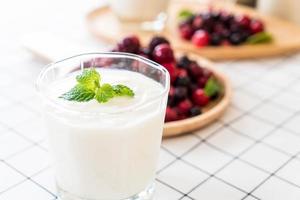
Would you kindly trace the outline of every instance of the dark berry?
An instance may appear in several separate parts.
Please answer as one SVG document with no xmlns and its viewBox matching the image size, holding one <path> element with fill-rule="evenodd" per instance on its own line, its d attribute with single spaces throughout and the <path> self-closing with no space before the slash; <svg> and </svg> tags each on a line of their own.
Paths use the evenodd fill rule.
<svg viewBox="0 0 300 200">
<path fill-rule="evenodd" d="M 174 83 L 176 79 L 177 75 L 177 71 L 176 66 L 174 62 L 169 62 L 171 63 L 163 63 L 162 65 L 166 68 L 170 75 L 170 79 L 171 83 Z"/>
<path fill-rule="evenodd" d="M 250 25 L 250 29 L 253 34 L 264 31 L 264 25 L 262 21 L 258 20 L 252 20 Z"/>
<path fill-rule="evenodd" d="M 151 40 L 148 46 L 151 53 L 157 45 L 162 44 L 170 44 L 168 40 L 166 38 L 159 36 L 154 36 Z"/>
<path fill-rule="evenodd" d="M 234 45 L 238 45 L 242 43 L 244 40 L 243 35 L 240 33 L 232 33 L 229 38 L 230 43 Z"/>
<path fill-rule="evenodd" d="M 204 30 L 200 30 L 196 31 L 192 37 L 192 42 L 195 46 L 199 47 L 203 47 L 208 45 L 210 41 L 210 37 L 208 32 Z"/>
<path fill-rule="evenodd" d="M 192 26 L 188 24 L 184 24 L 179 27 L 179 31 L 181 38 L 188 40 L 191 39 L 192 36 L 194 32 L 194 30 Z"/>
<path fill-rule="evenodd" d="M 192 104 L 190 100 L 186 99 L 182 101 L 178 104 L 177 109 L 179 114 L 183 114 L 184 115 L 188 114 L 189 110 L 192 108 Z"/>
<path fill-rule="evenodd" d="M 200 88 L 204 88 L 208 79 L 209 78 L 202 76 L 204 77 L 200 77 L 197 82 L 198 87 Z"/>
<path fill-rule="evenodd" d="M 179 86 L 181 87 L 176 87 L 175 90 L 174 97 L 177 102 L 182 100 L 186 98 L 187 98 L 188 94 L 188 89 L 185 87 Z"/>
<path fill-rule="evenodd" d="M 203 72 L 203 68 L 198 65 L 197 62 L 193 61 L 193 63 L 192 61 L 188 69 L 188 72 L 190 76 L 191 77 L 196 80 L 197 78 L 198 80 L 198 77 L 202 76 Z"/>
<path fill-rule="evenodd" d="M 195 106 L 191 108 L 189 112 L 190 116 L 193 117 L 201 114 L 202 113 L 201 110 L 198 106 Z"/>
<path fill-rule="evenodd" d="M 221 44 L 223 39 L 221 35 L 216 33 L 212 33 L 214 34 L 211 34 L 211 37 L 210 44 L 214 46 L 217 46 Z"/>
<path fill-rule="evenodd" d="M 169 107 L 166 108 L 165 122 L 168 122 L 178 120 L 178 115 L 175 109 L 173 109 Z"/>
<path fill-rule="evenodd" d="M 174 60 L 174 56 L 173 51 L 170 46 L 169 44 L 160 44 L 156 46 L 152 54 L 154 60 L 159 63 L 166 63 L 173 62 Z"/>
<path fill-rule="evenodd" d="M 179 76 L 176 78 L 175 85 L 178 86 L 185 86 L 185 87 L 189 86 L 190 82 L 190 78 L 187 76 Z"/>
<path fill-rule="evenodd" d="M 170 87 L 170 88 L 168 96 L 168 106 L 171 106 L 172 107 L 176 105 L 175 96 L 175 88 L 171 86 Z"/>
<path fill-rule="evenodd" d="M 126 52 L 131 53 L 138 53 L 140 46 L 140 42 L 138 38 L 139 37 L 132 35 L 134 36 L 129 36 L 124 38 L 121 43 L 125 49 Z"/>
<path fill-rule="evenodd" d="M 180 69 L 181 68 L 188 69 L 190 64 L 191 64 L 191 60 L 185 55 L 183 56 L 178 60 L 177 65 Z"/>
<path fill-rule="evenodd" d="M 203 106 L 207 105 L 209 101 L 209 97 L 205 95 L 204 90 L 202 89 L 198 89 L 196 90 L 195 90 L 192 96 L 193 100 L 194 103 L 199 106 Z"/>
</svg>

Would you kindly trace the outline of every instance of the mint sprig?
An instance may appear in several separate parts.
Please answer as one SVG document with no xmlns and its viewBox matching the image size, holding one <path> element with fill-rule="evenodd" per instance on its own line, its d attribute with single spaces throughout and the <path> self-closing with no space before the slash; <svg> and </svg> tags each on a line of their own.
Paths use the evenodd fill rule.
<svg viewBox="0 0 300 200">
<path fill-rule="evenodd" d="M 204 94 L 205 92 L 206 96 L 211 97 L 219 93 L 221 89 L 221 87 L 217 80 L 214 78 L 209 78 L 204 88 Z"/>
<path fill-rule="evenodd" d="M 115 97 L 125 96 L 132 97 L 134 96 L 134 92 L 128 87 L 124 85 L 119 84 L 117 85 L 111 85 L 107 83 L 105 83 L 101 85 L 100 83 L 101 77 L 99 73 L 93 68 L 89 69 L 85 69 L 81 74 L 76 76 L 76 78 L 77 84 L 71 89 L 67 92 L 58 97 L 69 101 L 84 102 L 86 102 L 91 100 L 94 99 L 98 101 L 100 103 L 104 103 Z"/>
<path fill-rule="evenodd" d="M 195 15 L 189 10 L 185 9 L 184 9 L 182 10 L 181 10 L 178 14 L 179 19 L 183 21 Z"/>
</svg>

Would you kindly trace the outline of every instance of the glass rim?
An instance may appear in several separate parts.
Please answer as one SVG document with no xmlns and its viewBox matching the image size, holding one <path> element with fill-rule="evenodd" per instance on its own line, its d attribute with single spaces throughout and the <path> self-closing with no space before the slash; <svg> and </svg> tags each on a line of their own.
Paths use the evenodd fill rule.
<svg viewBox="0 0 300 200">
<path fill-rule="evenodd" d="M 72 56 L 56 61 L 50 63 L 44 66 L 37 78 L 35 82 L 35 88 L 40 97 L 48 103 L 56 108 L 64 111 L 64 112 L 83 115 L 93 115 L 91 116 L 98 115 L 111 115 L 120 114 L 136 110 L 140 108 L 145 107 L 150 104 L 154 101 L 163 96 L 167 94 L 170 86 L 170 76 L 168 71 L 161 65 L 153 61 L 142 56 L 130 53 L 118 52 L 93 52 L 89 53 L 85 53 L 79 54 Z M 75 110 L 48 97 L 45 92 L 41 91 L 41 87 L 43 79 L 51 69 L 53 69 L 56 65 L 68 60 L 75 58 L 87 56 L 92 56 L 94 55 L 99 57 L 114 58 L 126 58 L 130 59 L 137 60 L 146 64 L 150 67 L 154 68 L 160 71 L 164 72 L 165 79 L 166 79 L 164 84 L 161 84 L 164 86 L 162 91 L 158 94 L 152 97 L 145 103 L 140 103 L 132 106 L 128 106 L 128 107 L 120 111 L 112 112 L 104 112 L 98 111 L 94 112 L 88 111 L 81 111 Z"/>
</svg>

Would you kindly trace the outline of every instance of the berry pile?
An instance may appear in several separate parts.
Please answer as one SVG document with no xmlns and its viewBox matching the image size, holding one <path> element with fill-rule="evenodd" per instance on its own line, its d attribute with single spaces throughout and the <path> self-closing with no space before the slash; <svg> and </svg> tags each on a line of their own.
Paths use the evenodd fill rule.
<svg viewBox="0 0 300 200">
<path fill-rule="evenodd" d="M 176 60 L 173 50 L 170 45 L 169 41 L 163 37 L 158 37 L 160 36 L 153 37 L 147 47 L 141 47 L 139 40 L 136 36 L 128 36 L 116 45 L 113 51 L 132 53 L 140 55 L 159 63 L 167 69 L 171 78 L 171 84 L 168 99 L 168 104 L 166 112 L 165 121 L 167 122 L 185 119 L 191 117 L 202 114 L 202 108 L 206 106 L 211 101 L 218 97 L 220 92 L 220 86 L 213 74 L 209 69 L 202 67 L 195 61 L 190 59 L 186 56 L 183 56 Z"/>
<path fill-rule="evenodd" d="M 229 45 L 239 45 L 245 43 L 252 36 L 259 34 L 261 38 L 261 33 L 264 32 L 264 24 L 261 20 L 252 18 L 247 15 L 234 15 L 230 13 L 223 11 L 211 11 L 200 13 L 192 13 L 187 10 L 182 10 L 179 15 L 182 19 L 178 27 L 179 31 L 181 37 L 186 40 L 190 40 L 194 45 L 198 47 L 202 47 L 210 45 L 212 46 Z"/>
</svg>

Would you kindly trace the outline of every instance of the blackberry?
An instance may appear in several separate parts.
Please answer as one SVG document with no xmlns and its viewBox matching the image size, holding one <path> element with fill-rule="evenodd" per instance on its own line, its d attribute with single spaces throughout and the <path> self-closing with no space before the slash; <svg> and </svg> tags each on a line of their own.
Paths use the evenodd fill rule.
<svg viewBox="0 0 300 200">
<path fill-rule="evenodd" d="M 216 46 L 220 45 L 223 39 L 221 35 L 219 34 L 213 33 L 211 36 L 210 44 L 214 46 Z"/>
<path fill-rule="evenodd" d="M 178 102 L 184 99 L 188 96 L 188 89 L 185 87 L 179 86 L 181 87 L 177 87 L 175 88 L 174 99 L 177 103 Z"/>
<path fill-rule="evenodd" d="M 175 82 L 175 86 L 182 86 L 187 87 L 190 85 L 190 81 L 191 82 L 189 77 L 187 76 L 180 77 L 180 76 L 176 78 Z"/>
<path fill-rule="evenodd" d="M 188 69 L 191 63 L 191 60 L 185 55 L 183 56 L 178 60 L 177 65 L 180 69 L 181 68 Z"/>
<path fill-rule="evenodd" d="M 189 112 L 190 116 L 192 117 L 202 114 L 202 113 L 201 109 L 197 106 L 195 106 L 191 108 Z"/>
</svg>

